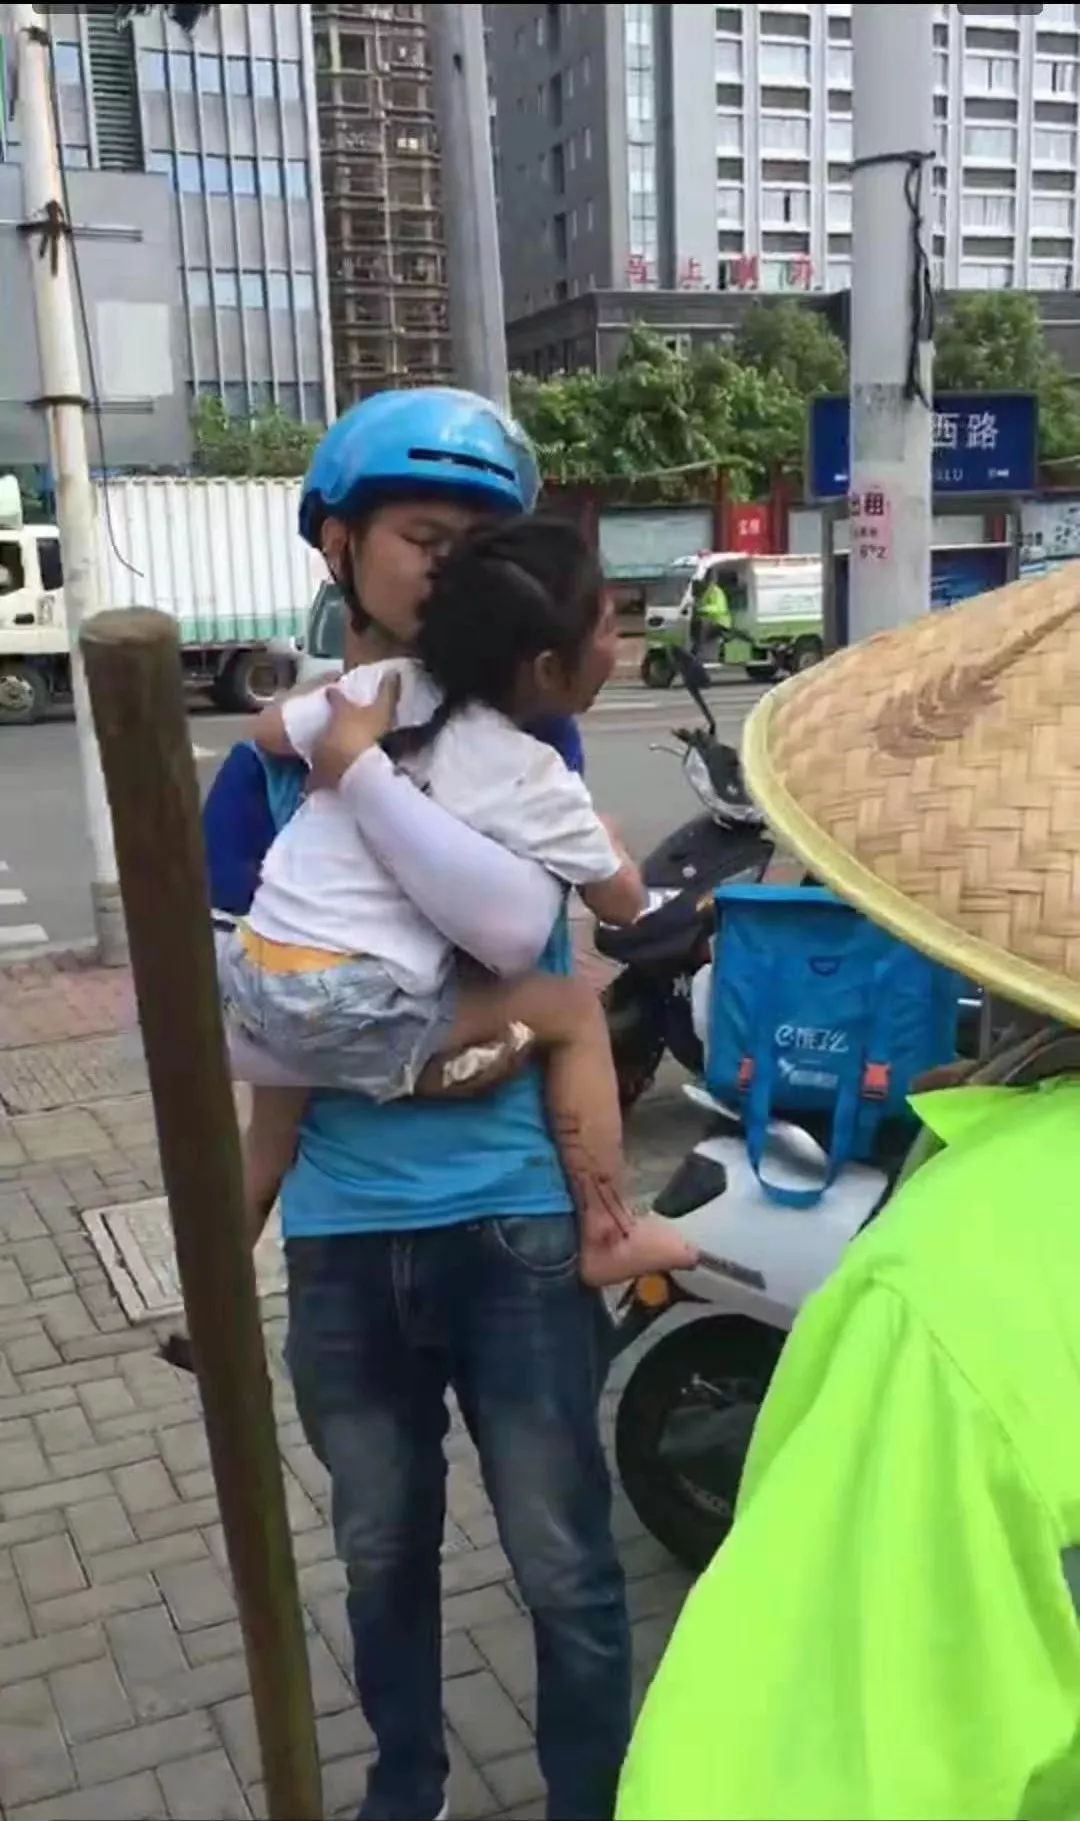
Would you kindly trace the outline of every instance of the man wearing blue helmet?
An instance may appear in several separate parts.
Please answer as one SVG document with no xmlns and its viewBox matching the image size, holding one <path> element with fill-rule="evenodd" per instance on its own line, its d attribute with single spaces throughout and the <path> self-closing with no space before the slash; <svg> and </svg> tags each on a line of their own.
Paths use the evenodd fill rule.
<svg viewBox="0 0 1080 1821">
<path fill-rule="evenodd" d="M 379 1748 L 360 1815 L 367 1821 L 431 1821 L 442 1812 L 448 1767 L 441 1715 L 440 1553 L 445 1513 L 446 1392 L 451 1387 L 476 1445 L 502 1541 L 535 1624 L 538 1678 L 537 1743 L 551 1817 L 609 1818 L 629 1728 L 629 1644 L 623 1582 L 610 1531 L 610 1488 L 596 1420 L 604 1363 L 602 1311 L 576 1277 L 577 1222 L 546 1124 L 535 1071 L 478 1100 L 373 1102 L 326 1092 L 313 1096 L 281 1200 L 289 1268 L 289 1359 L 304 1431 L 331 1473 L 336 1541 L 346 1567 L 357 1686 Z M 408 649 L 436 562 L 478 516 L 531 510 L 539 484 L 533 454 L 521 431 L 490 404 L 468 393 L 440 389 L 378 396 L 354 408 L 324 437 L 304 486 L 300 529 L 324 553 L 350 604 L 350 666 Z M 372 737 L 370 709 L 340 708 L 314 759 L 313 782 L 354 794 L 366 837 L 413 900 L 453 940 L 503 973 L 541 965 L 565 973 L 571 960 L 560 894 L 551 877 L 450 817 L 392 769 L 353 763 Z M 207 804 L 211 874 L 227 872 L 228 820 Z M 279 821 L 291 799 L 274 776 Z"/>
</svg>

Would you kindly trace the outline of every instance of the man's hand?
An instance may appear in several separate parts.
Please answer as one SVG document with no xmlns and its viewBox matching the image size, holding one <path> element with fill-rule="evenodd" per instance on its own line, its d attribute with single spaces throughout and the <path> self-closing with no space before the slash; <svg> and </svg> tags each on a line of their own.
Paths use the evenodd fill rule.
<svg viewBox="0 0 1080 1821">
<path fill-rule="evenodd" d="M 353 704 L 335 688 L 327 690 L 327 701 L 330 708 L 330 722 L 313 749 L 309 784 L 312 790 L 336 788 L 353 762 L 365 752 L 379 743 L 394 727 L 401 686 L 400 674 L 392 673 L 383 679 L 373 703 L 366 705 Z"/>
</svg>

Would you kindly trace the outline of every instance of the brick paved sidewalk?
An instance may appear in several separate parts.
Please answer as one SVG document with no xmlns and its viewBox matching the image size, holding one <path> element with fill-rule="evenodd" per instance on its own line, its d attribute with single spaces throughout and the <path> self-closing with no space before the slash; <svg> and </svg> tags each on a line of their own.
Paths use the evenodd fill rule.
<svg viewBox="0 0 1080 1821">
<path fill-rule="evenodd" d="M 155 1359 L 155 1328 L 129 1325 L 87 1236 L 81 1211 L 158 1192 L 160 1181 L 150 1104 L 141 1070 L 130 981 L 83 964 L 39 963 L 0 974 L 0 1816 L 5 1821 L 76 1821 L 103 1816 L 217 1821 L 262 1813 L 262 1790 L 247 1678 L 197 1398 L 189 1382 Z M 445 1546 L 446 1708 L 453 1768 L 450 1799 L 454 1819 L 538 1814 L 542 1790 L 532 1750 L 534 1671 L 529 1627 L 508 1575 L 470 1445 L 457 1428 L 450 1437 L 449 1513 Z M 272 1298 L 263 1304 L 284 1467 L 308 1633 L 328 1817 L 356 1813 L 371 1741 L 350 1686 L 342 1571 L 333 1556 L 325 1477 L 304 1444 L 281 1362 L 284 1306 Z M 628 1573 L 639 1685 L 655 1663 L 685 1590 L 686 1579 L 641 1528 L 620 1494 L 615 1519 Z M 661 1176 L 679 1109 L 659 1094 L 641 1110 L 638 1149 L 646 1168 Z M 609 1431 L 615 1394 L 604 1406 Z"/>
</svg>

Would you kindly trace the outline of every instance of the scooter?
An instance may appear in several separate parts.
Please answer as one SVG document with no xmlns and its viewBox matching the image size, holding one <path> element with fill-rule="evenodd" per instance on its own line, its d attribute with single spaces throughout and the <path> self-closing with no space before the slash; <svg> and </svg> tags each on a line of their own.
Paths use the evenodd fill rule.
<svg viewBox="0 0 1080 1821">
<path fill-rule="evenodd" d="M 697 1084 L 683 1090 L 707 1116 L 708 1129 L 653 1203 L 700 1252 L 694 1270 L 642 1279 L 627 1291 L 614 1312 L 614 1352 L 621 1353 L 655 1327 L 656 1337 L 635 1364 L 622 1392 L 616 1417 L 615 1455 L 624 1490 L 643 1524 L 677 1559 L 696 1572 L 708 1563 L 733 1521 L 736 1497 L 751 1434 L 787 1333 L 801 1304 L 831 1273 L 845 1248 L 886 1198 L 892 1167 L 850 1164 L 811 1212 L 780 1207 L 763 1192 L 749 1162 L 739 1115 Z M 798 1190 L 818 1185 L 826 1172 L 826 1153 L 809 1130 L 776 1120 L 770 1125 L 765 1161 L 770 1181 Z M 711 968 L 705 967 L 695 979 L 692 996 L 697 1041 L 705 1042 Z"/>
<path fill-rule="evenodd" d="M 675 650 L 671 657 L 703 720 L 702 727 L 672 729 L 675 747 L 662 743 L 653 748 L 679 758 L 686 780 L 707 811 L 674 830 L 646 859 L 641 870 L 648 895 L 647 910 L 628 928 L 597 924 L 594 940 L 598 952 L 623 967 L 603 996 L 624 1109 L 632 1106 L 651 1085 L 666 1049 L 693 1074 L 701 1073 L 703 1055 L 690 1012 L 690 985 L 695 974 L 707 961 L 715 923 L 714 889 L 721 883 L 750 882 L 762 878 L 775 847 L 746 791 L 737 752 L 718 741 L 716 723 L 702 692 L 703 670 L 686 652 Z"/>
<path fill-rule="evenodd" d="M 626 1292 L 613 1313 L 613 1349 L 616 1356 L 652 1333 L 624 1386 L 616 1417 L 615 1452 L 623 1487 L 642 1522 L 676 1557 L 693 1570 L 704 1568 L 730 1528 L 749 1440 L 787 1334 L 803 1301 L 829 1277 L 846 1247 L 885 1202 L 911 1136 L 905 1126 L 883 1126 L 873 1164 L 850 1163 L 811 1210 L 778 1206 L 762 1189 L 748 1158 L 740 1115 L 695 1082 L 683 1091 L 707 1118 L 707 1130 L 652 1203 L 700 1253 L 694 1270 L 642 1279 Z M 794 1190 L 820 1186 L 827 1168 L 824 1128 L 775 1120 L 769 1126 L 763 1170 L 769 1181 Z M 973 1058 L 1010 1034 L 1024 1033 L 1024 1015 L 1003 1002 L 986 1002 L 974 987 L 963 990 L 958 1005 L 958 1052 Z M 692 1023 L 702 1056 L 708 1027 L 712 964 L 695 974 L 690 995 Z"/>
</svg>

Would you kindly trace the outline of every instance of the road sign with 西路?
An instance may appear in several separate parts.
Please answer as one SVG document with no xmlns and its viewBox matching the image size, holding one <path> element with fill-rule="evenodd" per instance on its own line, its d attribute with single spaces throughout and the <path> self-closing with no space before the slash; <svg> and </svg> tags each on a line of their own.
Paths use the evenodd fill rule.
<svg viewBox="0 0 1080 1821">
<path fill-rule="evenodd" d="M 933 401 L 933 486 L 935 495 L 1016 495 L 1034 492 L 1037 482 L 1038 405 L 1034 393 L 942 393 Z M 829 395 L 811 401 L 808 456 L 806 467 L 808 497 L 819 499 L 841 498 L 850 491 L 850 401 L 847 396 Z"/>
</svg>

